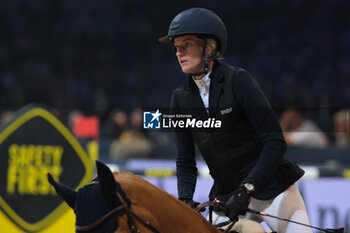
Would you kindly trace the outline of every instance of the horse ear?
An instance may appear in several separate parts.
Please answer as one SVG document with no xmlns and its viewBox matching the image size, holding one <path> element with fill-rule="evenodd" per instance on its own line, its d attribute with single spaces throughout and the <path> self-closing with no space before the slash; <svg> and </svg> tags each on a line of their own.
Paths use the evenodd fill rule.
<svg viewBox="0 0 350 233">
<path fill-rule="evenodd" d="M 49 172 L 47 175 L 47 177 L 49 182 L 55 189 L 58 195 L 73 209 L 74 209 L 75 202 L 77 193 L 72 189 L 58 182 L 57 183 Z"/>
<path fill-rule="evenodd" d="M 118 199 L 116 195 L 116 182 L 114 178 L 114 176 L 110 169 L 104 164 L 98 161 L 96 161 L 97 171 L 99 181 L 102 195 L 106 201 L 107 201 L 112 205 L 118 205 L 119 203 Z"/>
</svg>

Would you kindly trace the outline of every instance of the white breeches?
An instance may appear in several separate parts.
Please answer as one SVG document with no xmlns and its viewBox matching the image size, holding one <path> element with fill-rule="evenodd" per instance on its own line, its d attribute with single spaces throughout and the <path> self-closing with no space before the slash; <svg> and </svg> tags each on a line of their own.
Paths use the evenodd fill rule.
<svg viewBox="0 0 350 233">
<path fill-rule="evenodd" d="M 293 184 L 285 191 L 273 199 L 264 201 L 252 198 L 250 203 L 249 208 L 265 212 L 272 215 L 291 220 L 310 225 L 308 216 L 304 202 L 295 184 Z M 239 217 L 245 219 L 250 219 L 259 222 L 265 221 L 271 230 L 280 233 L 312 233 L 312 229 L 308 227 L 302 226 L 297 224 L 275 219 L 270 217 L 260 216 L 252 213 L 248 213 L 244 216 Z M 226 221 L 229 219 L 219 213 L 213 212 L 213 220 L 214 224 Z"/>
</svg>

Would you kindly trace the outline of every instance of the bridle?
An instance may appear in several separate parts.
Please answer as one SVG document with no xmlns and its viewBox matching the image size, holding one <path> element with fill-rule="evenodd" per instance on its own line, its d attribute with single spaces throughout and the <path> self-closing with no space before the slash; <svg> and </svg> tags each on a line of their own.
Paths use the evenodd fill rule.
<svg viewBox="0 0 350 233">
<path fill-rule="evenodd" d="M 138 228 L 136 224 L 134 219 L 138 220 L 141 224 L 150 230 L 155 233 L 161 233 L 160 231 L 155 228 L 152 224 L 147 221 L 144 220 L 131 210 L 122 196 L 117 190 L 116 194 L 121 202 L 121 205 L 113 209 L 103 216 L 96 221 L 88 225 L 83 226 L 75 225 L 76 230 L 79 231 L 88 231 L 92 230 L 101 224 L 109 217 L 115 213 L 116 213 L 123 210 L 124 212 L 127 216 L 128 225 L 131 233 L 139 233 L 141 232 Z M 93 181 L 89 184 L 95 184 L 100 183 L 97 181 Z"/>
<path fill-rule="evenodd" d="M 75 225 L 76 230 L 84 232 L 85 231 L 89 231 L 94 229 L 104 222 L 107 219 L 114 214 L 120 211 L 124 211 L 127 216 L 128 225 L 131 233 L 141 233 L 136 224 L 135 219 L 137 220 L 144 226 L 150 230 L 155 233 L 162 233 L 149 222 L 144 220 L 131 210 L 122 195 L 116 190 L 116 194 L 120 201 L 121 205 L 113 209 L 94 222 L 88 225 L 83 226 Z M 219 209 L 223 209 L 224 208 L 219 200 L 215 199 L 212 201 L 205 202 L 197 206 L 195 210 L 199 212 L 200 209 L 209 206 L 209 214 L 210 222 L 212 223 L 211 217 L 212 213 L 212 208 L 215 207 Z M 223 233 L 228 233 L 236 222 L 234 221 L 227 221 L 213 226 L 218 228 L 223 226 L 228 225 L 228 226 Z M 94 180 L 88 185 L 96 184 L 100 183 L 96 180 Z"/>
<path fill-rule="evenodd" d="M 115 213 L 122 210 L 126 213 L 129 227 L 131 233 L 140 233 L 140 231 L 135 223 L 134 218 L 140 222 L 144 226 L 150 230 L 155 233 L 162 233 L 156 229 L 152 224 L 144 220 L 132 211 L 128 206 L 126 202 L 120 193 L 116 192 L 117 195 L 120 200 L 122 205 L 117 207 L 113 209 L 109 212 L 96 221 L 90 224 L 85 226 L 81 226 L 75 225 L 77 231 L 87 231 L 91 230 L 95 228 L 102 223 L 109 217 Z M 308 227 L 317 229 L 325 232 L 334 233 L 343 233 L 345 228 L 333 229 L 325 229 L 309 225 L 291 220 L 282 218 L 268 214 L 264 212 L 251 209 L 248 208 L 247 211 L 258 215 L 271 217 L 280 220 L 290 222 Z M 209 206 L 209 218 L 211 224 L 212 222 L 212 212 L 214 207 L 220 210 L 224 210 L 225 208 L 223 203 L 216 199 L 212 201 L 208 201 L 198 205 L 195 210 L 199 212 L 203 208 Z M 232 228 L 236 221 L 227 220 L 229 221 L 213 225 L 218 228 L 228 225 L 226 229 L 222 233 L 228 233 Z M 98 183 L 96 180 L 91 183 Z"/>
</svg>

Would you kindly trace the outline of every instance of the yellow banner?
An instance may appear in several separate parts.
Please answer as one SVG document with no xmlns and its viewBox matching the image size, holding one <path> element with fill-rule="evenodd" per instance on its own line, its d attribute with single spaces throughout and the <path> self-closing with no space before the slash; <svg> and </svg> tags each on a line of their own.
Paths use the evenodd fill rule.
<svg viewBox="0 0 350 233">
<path fill-rule="evenodd" d="M 75 233 L 75 229 L 74 227 L 75 221 L 75 217 L 74 213 L 72 209 L 69 209 L 63 214 L 55 221 L 44 229 L 40 231 L 36 231 L 39 233 L 63 233 L 61 232 L 68 233 Z M 3 233 L 24 233 L 28 232 L 20 228 L 16 225 L 1 211 L 0 212 L 0 232 Z"/>
</svg>

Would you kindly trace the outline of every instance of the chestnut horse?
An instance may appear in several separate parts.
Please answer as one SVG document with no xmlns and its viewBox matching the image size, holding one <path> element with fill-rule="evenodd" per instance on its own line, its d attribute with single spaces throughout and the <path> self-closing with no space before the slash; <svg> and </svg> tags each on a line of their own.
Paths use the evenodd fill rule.
<svg viewBox="0 0 350 233">
<path fill-rule="evenodd" d="M 128 172 L 116 172 L 112 173 L 108 167 L 100 162 L 96 161 L 98 176 L 89 184 L 78 190 L 77 192 L 62 184 L 54 180 L 50 174 L 48 174 L 48 180 L 55 188 L 58 195 L 74 210 L 76 217 L 76 232 L 105 233 L 135 233 L 139 232 L 144 233 L 223 233 L 217 229 L 200 214 L 173 196 L 161 189 L 146 181 L 140 177 Z"/>
</svg>

